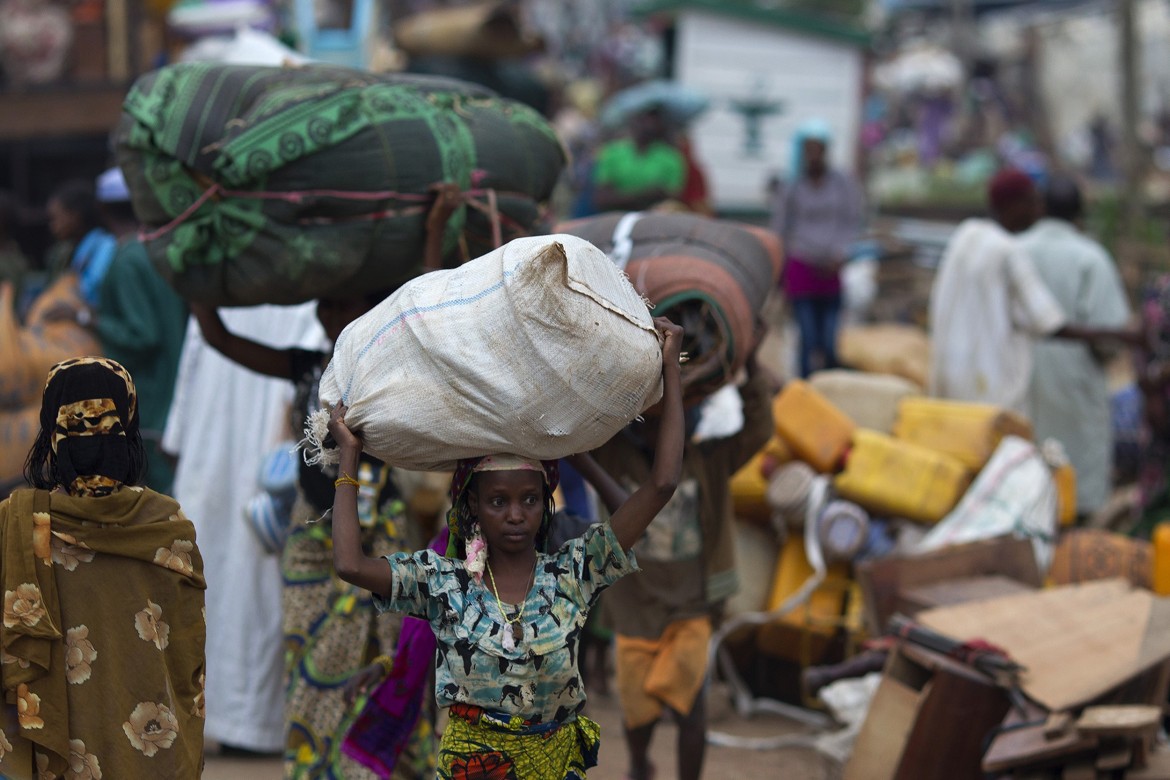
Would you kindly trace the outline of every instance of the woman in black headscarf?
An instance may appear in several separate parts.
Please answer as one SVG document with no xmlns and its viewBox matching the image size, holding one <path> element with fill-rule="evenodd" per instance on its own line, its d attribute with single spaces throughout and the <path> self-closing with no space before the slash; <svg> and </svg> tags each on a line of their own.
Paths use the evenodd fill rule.
<svg viewBox="0 0 1170 780">
<path fill-rule="evenodd" d="M 119 363 L 103 358 L 78 358 L 57 364 L 50 372 L 43 397 L 38 438 L 27 460 L 26 477 L 34 488 L 19 490 L 0 504 L 0 589 L 3 593 L 3 619 L 0 623 L 0 687 L 8 704 L 0 704 L 0 777 L 200 777 L 202 765 L 204 702 L 204 580 L 193 528 L 173 499 L 139 486 L 145 463 L 133 379 Z"/>
</svg>

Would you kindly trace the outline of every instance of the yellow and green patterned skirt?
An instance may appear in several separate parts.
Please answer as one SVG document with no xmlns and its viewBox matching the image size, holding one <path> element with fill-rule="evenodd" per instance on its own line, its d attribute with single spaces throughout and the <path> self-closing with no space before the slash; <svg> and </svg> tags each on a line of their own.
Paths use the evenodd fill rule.
<svg viewBox="0 0 1170 780">
<path fill-rule="evenodd" d="M 286 733 L 283 776 L 288 780 L 378 780 L 378 775 L 341 753 L 344 736 L 359 713 L 365 697 L 351 705 L 346 703 L 345 690 L 348 680 L 379 655 L 393 655 L 403 617 L 397 614 L 377 614 L 369 592 L 344 582 L 335 574 L 332 563 L 331 524 L 326 520 L 308 523 L 319 515 L 302 499 L 294 510 L 292 528 L 282 558 L 284 630 L 286 653 Z M 426 707 L 395 768 L 394 777 L 409 780 L 434 778 L 436 746 L 432 708 Z M 363 528 L 363 547 L 369 555 L 380 556 L 412 549 L 406 537 L 402 503 L 395 500 L 380 513 L 375 523 Z"/>
<path fill-rule="evenodd" d="M 600 727 L 587 717 L 579 716 L 563 723 L 528 723 L 517 717 L 489 712 L 476 706 L 457 704 L 448 709 L 450 717 L 440 745 L 438 776 L 444 780 L 584 780 L 587 770 L 596 765 L 600 738 Z"/>
</svg>

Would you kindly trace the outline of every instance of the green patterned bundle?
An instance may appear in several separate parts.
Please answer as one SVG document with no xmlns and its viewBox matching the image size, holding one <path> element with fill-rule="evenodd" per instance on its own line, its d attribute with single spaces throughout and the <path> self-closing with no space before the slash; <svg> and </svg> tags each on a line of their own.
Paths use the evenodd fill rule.
<svg viewBox="0 0 1170 780">
<path fill-rule="evenodd" d="M 467 258 L 483 255 L 501 241 L 539 231 L 542 210 L 565 164 L 565 153 L 551 126 L 535 111 L 474 85 L 448 79 L 379 75 L 329 66 L 278 68 L 197 63 L 172 65 L 141 77 L 128 94 L 117 136 L 118 154 L 154 265 L 188 299 L 218 305 L 289 304 L 337 294 L 353 295 L 385 288 L 417 275 L 421 269 L 429 187 L 451 181 L 464 191 L 464 203 L 448 221 L 443 251 L 461 250 Z"/>
</svg>

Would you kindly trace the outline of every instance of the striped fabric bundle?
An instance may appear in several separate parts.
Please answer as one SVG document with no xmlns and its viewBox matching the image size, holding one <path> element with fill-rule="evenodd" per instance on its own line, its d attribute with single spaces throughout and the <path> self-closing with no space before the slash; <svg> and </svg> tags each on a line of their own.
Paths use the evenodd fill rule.
<svg viewBox="0 0 1170 780">
<path fill-rule="evenodd" d="M 684 347 L 690 358 L 683 370 L 683 385 L 689 399 L 705 397 L 735 377 L 745 364 L 754 343 L 755 324 L 770 291 L 774 288 L 782 266 L 781 242 L 773 233 L 750 225 L 689 214 L 647 213 L 612 213 L 565 223 L 557 229 L 584 238 L 608 253 L 629 276 L 638 291 L 654 303 L 656 315 L 669 317 L 686 328 Z"/>
<path fill-rule="evenodd" d="M 535 111 L 474 85 L 449 79 L 380 75 L 330 66 L 281 68 L 185 62 L 141 76 L 128 95 L 117 134 L 118 160 L 125 174 L 136 213 L 145 225 L 146 246 L 156 267 L 186 298 L 216 305 L 289 304 L 340 293 L 355 295 L 386 288 L 418 274 L 423 256 L 424 226 L 433 184 L 454 182 L 463 193 L 463 203 L 449 220 L 443 241 L 447 252 L 461 246 L 470 258 L 484 253 L 512 237 L 532 234 L 564 164 L 566 155 L 551 126 Z"/>
</svg>

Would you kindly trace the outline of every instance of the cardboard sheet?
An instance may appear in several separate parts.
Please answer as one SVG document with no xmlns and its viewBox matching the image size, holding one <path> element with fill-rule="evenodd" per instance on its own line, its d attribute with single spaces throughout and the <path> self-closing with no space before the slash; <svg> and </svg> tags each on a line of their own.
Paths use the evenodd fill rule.
<svg viewBox="0 0 1170 780">
<path fill-rule="evenodd" d="M 918 615 L 920 624 L 963 642 L 979 638 L 1005 649 L 1013 659 L 1027 668 L 1020 679 L 1025 694 L 1050 710 L 1061 710 L 1084 704 L 1120 685 L 1137 674 L 1170 657 L 1170 599 L 1161 599 L 1142 589 L 1135 589 L 1123 580 L 1105 580 L 929 610 Z"/>
</svg>

